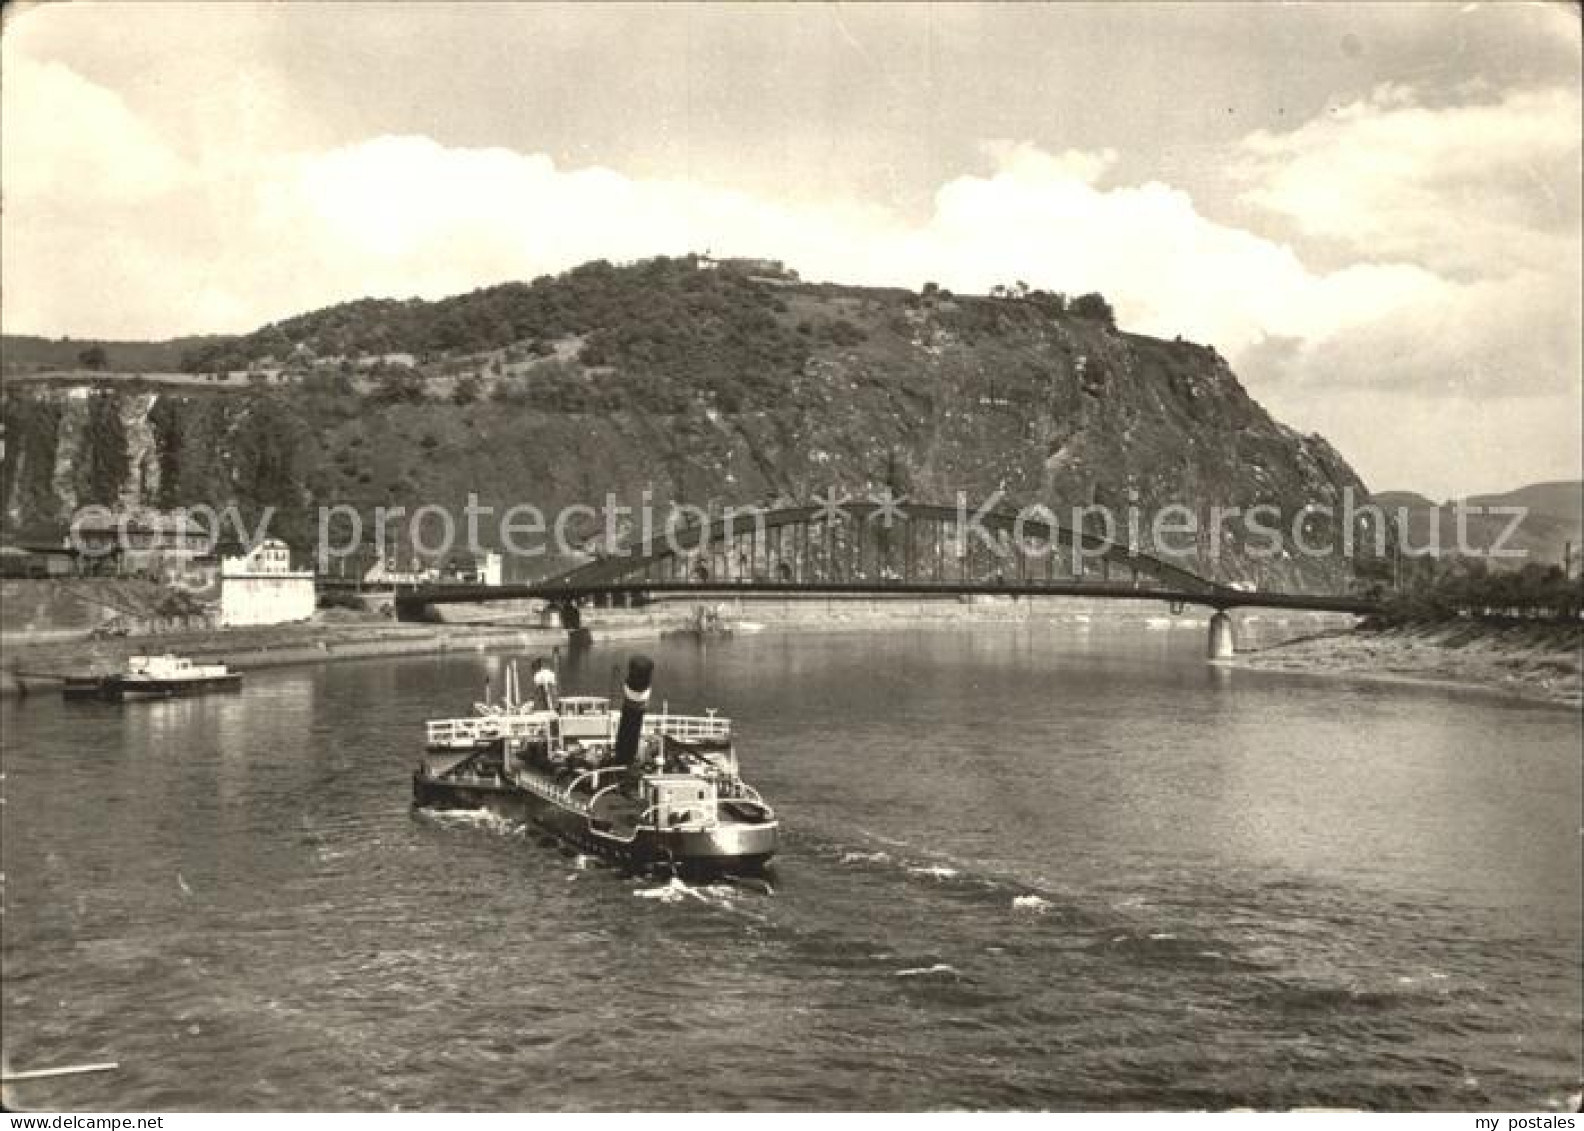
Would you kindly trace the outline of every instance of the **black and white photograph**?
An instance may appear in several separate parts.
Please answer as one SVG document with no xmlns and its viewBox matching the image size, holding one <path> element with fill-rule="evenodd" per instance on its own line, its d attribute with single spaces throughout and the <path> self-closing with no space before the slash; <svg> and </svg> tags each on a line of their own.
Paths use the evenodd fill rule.
<svg viewBox="0 0 1584 1131">
<path fill-rule="evenodd" d="M 0 24 L 0 1096 L 5 1128 L 194 1128 L 252 1113 L 314 1113 L 451 1125 L 483 1113 L 946 1113 L 956 1123 L 1026 1112 L 1352 1123 L 1363 1113 L 1439 1113 L 1461 1131 L 1577 1129 L 1584 1067 L 1584 22 L 1577 2 L 557 3 L 17 0 Z"/>
</svg>

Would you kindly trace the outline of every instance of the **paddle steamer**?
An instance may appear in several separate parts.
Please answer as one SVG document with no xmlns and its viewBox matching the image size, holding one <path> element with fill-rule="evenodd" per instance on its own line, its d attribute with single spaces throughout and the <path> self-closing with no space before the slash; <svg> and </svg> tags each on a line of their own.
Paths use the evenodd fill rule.
<svg viewBox="0 0 1584 1131">
<path fill-rule="evenodd" d="M 762 868 L 778 847 L 779 822 L 772 807 L 741 776 L 729 719 L 712 712 L 699 716 L 648 713 L 653 664 L 641 655 L 630 661 L 621 709 L 615 712 L 603 696 L 566 696 L 552 703 L 517 704 L 510 675 L 504 704 L 477 704 L 473 715 L 427 722 L 425 756 L 413 775 L 413 803 L 421 808 L 486 810 L 542 828 L 573 847 L 640 870 L 661 868 L 684 874 L 753 872 Z"/>
</svg>

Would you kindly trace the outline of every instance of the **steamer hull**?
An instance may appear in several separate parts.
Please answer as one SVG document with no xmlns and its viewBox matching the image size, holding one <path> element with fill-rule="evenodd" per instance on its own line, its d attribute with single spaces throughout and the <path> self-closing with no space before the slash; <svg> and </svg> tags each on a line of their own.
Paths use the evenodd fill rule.
<svg viewBox="0 0 1584 1131">
<path fill-rule="evenodd" d="M 779 822 L 767 810 L 759 820 L 725 820 L 710 828 L 623 827 L 620 822 L 602 818 L 585 806 L 548 797 L 519 783 L 506 780 L 465 780 L 432 775 L 421 767 L 413 776 L 413 805 L 420 809 L 489 812 L 504 819 L 528 824 L 557 838 L 569 847 L 638 870 L 667 869 L 688 875 L 751 874 L 762 870 L 779 848 Z"/>
<path fill-rule="evenodd" d="M 204 694 L 216 692 L 231 692 L 241 690 L 242 674 L 231 674 L 226 676 L 193 679 L 139 680 L 112 678 L 104 692 L 104 697 L 116 701 L 169 698 Z"/>
<path fill-rule="evenodd" d="M 127 671 L 108 675 L 68 677 L 61 688 L 65 699 L 117 702 L 146 699 L 161 699 L 240 690 L 243 675 L 228 670 L 224 664 L 197 665 L 182 656 L 164 655 L 130 657 Z"/>
<path fill-rule="evenodd" d="M 772 823 L 747 826 L 731 826 L 699 831 L 676 830 L 639 833 L 640 853 L 647 857 L 663 861 L 672 860 L 704 870 L 714 867 L 723 870 L 760 870 L 774 855 L 778 847 L 778 828 Z"/>
</svg>

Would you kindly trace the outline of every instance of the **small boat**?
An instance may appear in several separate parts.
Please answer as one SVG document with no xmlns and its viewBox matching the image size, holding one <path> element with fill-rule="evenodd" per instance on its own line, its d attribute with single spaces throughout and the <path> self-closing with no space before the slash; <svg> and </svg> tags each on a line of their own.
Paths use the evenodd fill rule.
<svg viewBox="0 0 1584 1131">
<path fill-rule="evenodd" d="M 170 654 L 151 656 L 133 656 L 128 658 L 125 670 L 114 674 L 67 677 L 62 690 L 65 698 L 115 701 L 149 698 L 165 698 L 240 689 L 242 673 L 231 672 L 225 664 L 196 665 L 188 658 Z"/>
<path fill-rule="evenodd" d="M 684 875 L 758 872 L 778 848 L 779 822 L 772 807 L 741 778 L 729 720 L 714 713 L 698 716 L 647 713 L 653 662 L 639 655 L 630 663 L 620 712 L 599 696 L 562 696 L 550 710 L 517 707 L 511 700 L 495 711 L 483 703 L 473 716 L 428 722 L 425 754 L 413 777 L 413 802 L 417 808 L 483 810 L 536 825 L 575 848 L 639 870 L 665 869 Z"/>
</svg>

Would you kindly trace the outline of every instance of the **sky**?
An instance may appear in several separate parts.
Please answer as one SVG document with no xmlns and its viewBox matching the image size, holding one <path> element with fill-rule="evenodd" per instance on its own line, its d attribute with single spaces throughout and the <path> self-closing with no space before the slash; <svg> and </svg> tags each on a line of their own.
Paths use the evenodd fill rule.
<svg viewBox="0 0 1584 1131">
<path fill-rule="evenodd" d="M 810 279 L 984 292 L 999 282 L 1109 296 L 1124 329 L 1215 344 L 1254 396 L 1287 425 L 1330 438 L 1374 489 L 1410 489 L 1440 499 L 1583 475 L 1580 12 L 1575 5 L 1525 3 L 905 5 L 206 4 L 8 4 L 0 53 L 0 321 L 7 333 L 142 339 L 237 331 L 362 295 L 429 298 L 563 270 L 594 257 L 619 261 L 692 251 L 780 258 Z"/>
</svg>

